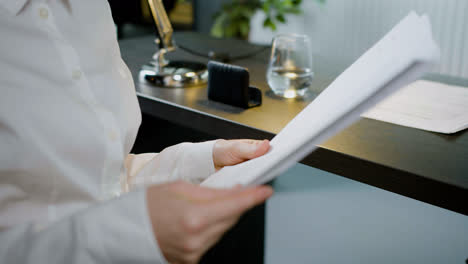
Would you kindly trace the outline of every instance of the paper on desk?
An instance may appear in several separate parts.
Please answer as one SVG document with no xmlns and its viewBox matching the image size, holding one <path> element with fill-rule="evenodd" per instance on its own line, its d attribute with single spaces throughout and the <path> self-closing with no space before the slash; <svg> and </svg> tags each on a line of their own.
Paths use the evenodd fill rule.
<svg viewBox="0 0 468 264">
<path fill-rule="evenodd" d="M 428 18 L 411 12 L 385 36 L 347 69 L 311 103 L 292 120 L 271 142 L 271 150 L 263 156 L 234 166 L 225 167 L 205 180 L 201 185 L 220 188 L 231 187 L 237 184 L 248 185 L 255 185 L 267 182 L 283 172 L 314 150 L 316 146 L 357 120 L 362 113 L 396 90 L 418 79 L 421 75 L 432 67 L 439 57 L 439 50 L 432 38 L 431 28 Z"/>
<path fill-rule="evenodd" d="M 448 85 L 435 82 L 421 80 L 413 83 L 403 88 L 362 115 L 364 117 L 405 126 L 436 132 L 445 133 L 454 133 L 462 130 L 468 128 L 468 88 Z"/>
</svg>

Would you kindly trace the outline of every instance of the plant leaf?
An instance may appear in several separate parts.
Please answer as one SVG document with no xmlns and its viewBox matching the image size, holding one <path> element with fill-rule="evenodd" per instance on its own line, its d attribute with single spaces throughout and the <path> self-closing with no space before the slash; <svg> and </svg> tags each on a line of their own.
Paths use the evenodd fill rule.
<svg viewBox="0 0 468 264">
<path fill-rule="evenodd" d="M 279 14 L 276 16 L 276 20 L 277 20 L 282 23 L 285 23 L 286 21 L 286 20 L 283 14 Z"/>
<path fill-rule="evenodd" d="M 218 38 L 224 37 L 224 27 L 228 17 L 229 16 L 225 13 L 220 13 L 220 14 L 215 20 L 213 25 L 211 29 L 211 35 L 215 37 L 220 37 Z"/>
<path fill-rule="evenodd" d="M 271 29 L 272 31 L 276 31 L 276 26 L 273 22 L 271 18 L 268 17 L 268 18 L 264 20 L 263 26 L 266 27 L 272 28 Z"/>
</svg>

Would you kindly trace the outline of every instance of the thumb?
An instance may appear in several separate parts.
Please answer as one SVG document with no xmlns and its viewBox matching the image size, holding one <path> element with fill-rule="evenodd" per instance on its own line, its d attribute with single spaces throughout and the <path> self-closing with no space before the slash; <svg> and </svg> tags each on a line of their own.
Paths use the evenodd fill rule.
<svg viewBox="0 0 468 264">
<path fill-rule="evenodd" d="M 244 139 L 242 140 L 220 140 L 216 142 L 213 151 L 213 160 L 215 167 L 217 170 L 225 166 L 229 166 L 237 164 L 242 162 L 246 160 L 252 159 L 260 156 L 266 153 L 269 149 L 270 145 L 268 140 L 258 141 L 260 140 L 248 140 Z"/>
<path fill-rule="evenodd" d="M 237 140 L 233 142 L 233 147 L 231 150 L 234 157 L 239 160 L 246 160 L 255 158 L 260 156 L 264 154 L 268 151 L 269 147 L 269 141 L 267 140 L 259 141 L 261 140 Z"/>
</svg>

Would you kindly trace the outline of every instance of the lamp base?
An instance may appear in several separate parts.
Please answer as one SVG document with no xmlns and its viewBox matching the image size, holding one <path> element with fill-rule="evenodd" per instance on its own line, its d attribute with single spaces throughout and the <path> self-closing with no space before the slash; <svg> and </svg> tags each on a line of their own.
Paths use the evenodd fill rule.
<svg viewBox="0 0 468 264">
<path fill-rule="evenodd" d="M 208 73 L 206 65 L 202 63 L 190 61 L 179 61 L 176 60 L 172 61 L 168 61 L 161 67 L 155 60 L 143 66 L 139 73 L 139 77 L 140 81 L 147 82 L 159 87 L 172 88 L 186 88 L 206 85 L 208 77 Z"/>
</svg>

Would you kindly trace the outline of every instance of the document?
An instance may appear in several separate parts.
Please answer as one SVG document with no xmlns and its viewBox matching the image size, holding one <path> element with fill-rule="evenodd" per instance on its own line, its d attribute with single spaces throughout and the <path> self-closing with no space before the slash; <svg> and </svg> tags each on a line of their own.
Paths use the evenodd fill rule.
<svg viewBox="0 0 468 264">
<path fill-rule="evenodd" d="M 427 16 L 419 16 L 412 11 L 387 34 L 339 76 L 312 102 L 282 129 L 272 140 L 269 152 L 258 158 L 233 166 L 226 166 L 202 182 L 203 186 L 218 188 L 227 188 L 240 184 L 245 186 L 262 184 L 271 180 L 295 164 L 315 149 L 317 145 L 325 141 L 360 118 L 361 114 L 397 90 L 420 78 L 422 74 L 431 69 L 439 59 L 440 51 L 433 39 L 430 23 Z"/>
<path fill-rule="evenodd" d="M 468 88 L 443 84 L 431 81 L 419 80 L 403 88 L 363 114 L 364 117 L 405 126 L 435 132 L 450 134 L 468 128 Z"/>
</svg>

